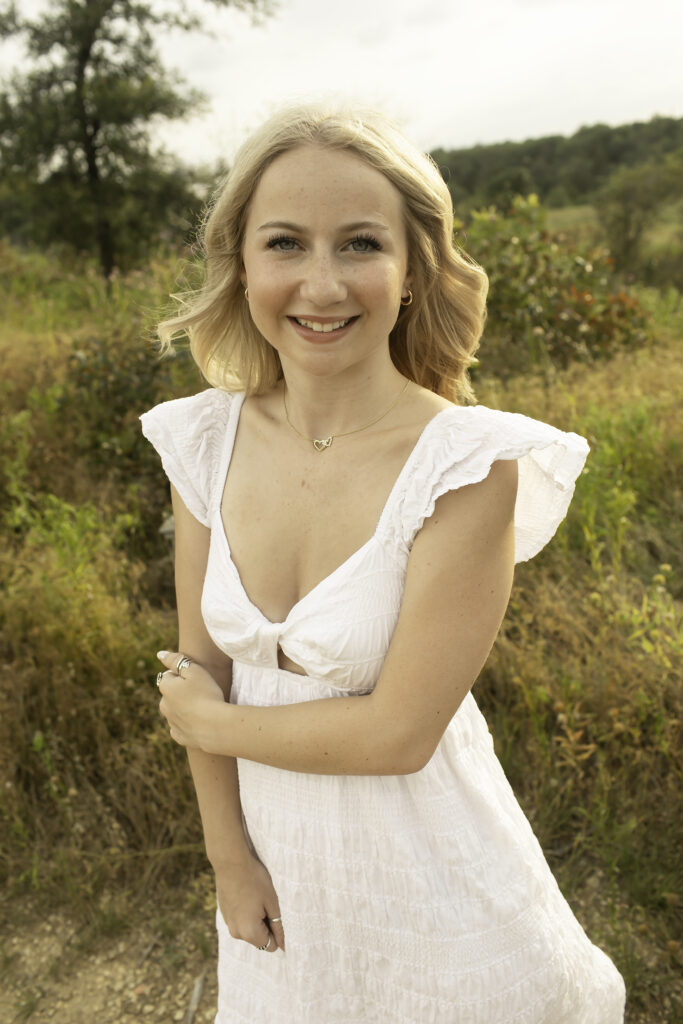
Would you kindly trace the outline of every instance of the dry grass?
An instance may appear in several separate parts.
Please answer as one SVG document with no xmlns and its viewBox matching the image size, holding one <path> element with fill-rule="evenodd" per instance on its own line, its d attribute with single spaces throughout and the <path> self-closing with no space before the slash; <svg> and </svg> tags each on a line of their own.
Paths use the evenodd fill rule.
<svg viewBox="0 0 683 1024">
<path fill-rule="evenodd" d="M 172 636 L 171 563 L 157 529 L 165 512 L 165 487 L 158 464 L 137 442 L 136 414 L 161 397 L 202 386 L 184 360 L 152 373 L 139 345 L 147 309 L 163 301 L 172 269 L 160 260 L 148 277 L 117 281 L 112 295 L 105 295 L 98 281 L 40 258 L 17 254 L 5 279 L 7 324 L 0 338 L 5 370 L 0 447 L 2 539 L 0 617 L 0 804 L 7 825 L 0 840 L 0 869 L 11 893 L 45 904 L 67 904 L 93 923 L 100 919 L 101 890 L 117 885 L 133 906 L 140 893 L 174 885 L 202 864 L 199 826 L 182 753 L 169 741 L 156 716 L 153 651 Z M 567 520 L 552 545 L 528 566 L 520 566 L 508 617 L 476 692 L 496 737 L 499 755 L 565 889 L 596 940 L 604 944 L 628 979 L 631 1021 L 656 1020 L 667 998 L 672 1021 L 683 1009 L 676 981 L 680 966 L 676 919 L 681 899 L 681 780 L 680 605 L 682 444 L 679 411 L 683 369 L 677 348 L 683 330 L 680 296 L 641 293 L 653 319 L 657 344 L 601 363 L 509 380 L 504 387 L 486 373 L 486 342 L 477 390 L 482 403 L 525 413 L 586 435 L 593 449 Z"/>
</svg>

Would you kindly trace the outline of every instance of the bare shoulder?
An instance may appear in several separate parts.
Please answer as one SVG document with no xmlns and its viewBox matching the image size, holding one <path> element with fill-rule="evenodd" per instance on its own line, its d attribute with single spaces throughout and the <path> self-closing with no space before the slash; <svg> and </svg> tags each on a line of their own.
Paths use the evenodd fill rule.
<svg viewBox="0 0 683 1024">
<path fill-rule="evenodd" d="M 404 413 L 406 418 L 426 422 L 442 411 L 449 408 L 455 408 L 454 404 L 447 399 L 416 384 L 412 384 L 408 389 L 405 396 Z"/>
</svg>

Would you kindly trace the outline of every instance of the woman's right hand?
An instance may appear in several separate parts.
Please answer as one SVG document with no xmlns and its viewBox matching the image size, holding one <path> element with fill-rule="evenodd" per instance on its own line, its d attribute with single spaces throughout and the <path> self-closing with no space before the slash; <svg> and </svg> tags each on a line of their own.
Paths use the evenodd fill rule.
<svg viewBox="0 0 683 1024">
<path fill-rule="evenodd" d="M 285 950 L 283 923 L 272 919 L 281 917 L 279 903 L 269 872 L 259 860 L 250 855 L 238 866 L 232 865 L 215 870 L 218 906 L 232 937 L 248 942 L 258 948 L 267 944 L 271 935 L 268 952 L 274 952 L 279 948 Z"/>
</svg>

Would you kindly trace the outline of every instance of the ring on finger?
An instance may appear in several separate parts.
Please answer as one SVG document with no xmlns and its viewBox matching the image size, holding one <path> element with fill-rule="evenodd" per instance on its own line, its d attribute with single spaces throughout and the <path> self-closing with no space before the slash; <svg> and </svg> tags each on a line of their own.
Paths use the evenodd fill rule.
<svg viewBox="0 0 683 1024">
<path fill-rule="evenodd" d="M 156 683 L 157 687 L 160 687 L 160 684 L 164 674 L 165 673 L 161 671 L 157 673 L 156 679 Z"/>
<path fill-rule="evenodd" d="M 177 665 L 175 670 L 177 675 L 181 675 L 183 668 L 189 667 L 192 663 L 192 659 L 186 656 L 182 656 Z"/>
<path fill-rule="evenodd" d="M 268 940 L 266 944 L 261 946 L 258 946 L 257 949 L 261 951 L 266 951 L 269 949 L 271 941 L 272 936 L 270 935 L 269 934 Z"/>
<path fill-rule="evenodd" d="M 278 923 L 282 921 L 282 917 L 275 917 L 273 918 L 269 918 L 270 923 Z"/>
</svg>

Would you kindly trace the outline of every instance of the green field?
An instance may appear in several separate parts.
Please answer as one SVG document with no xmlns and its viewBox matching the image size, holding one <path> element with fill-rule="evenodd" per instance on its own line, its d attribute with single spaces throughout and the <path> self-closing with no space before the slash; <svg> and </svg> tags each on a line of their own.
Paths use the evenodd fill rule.
<svg viewBox="0 0 683 1024">
<path fill-rule="evenodd" d="M 172 288 L 178 262 L 161 257 L 145 271 L 114 280 L 109 292 L 94 271 L 45 255 L 22 253 L 7 246 L 1 251 L 4 322 L 0 332 L 2 358 L 0 608 L 2 679 L 0 722 L 2 829 L 0 852 L 7 922 L 27 903 L 37 915 L 54 908 L 102 935 L 133 932 L 140 917 L 191 892 L 208 921 L 211 892 L 184 756 L 168 738 L 156 712 L 155 650 L 173 643 L 172 566 L 168 543 L 158 530 L 169 510 L 165 480 L 153 452 L 140 439 L 136 416 L 157 401 L 203 387 L 186 354 L 160 365 L 147 339 L 150 323 Z M 587 436 L 592 450 L 567 520 L 550 546 L 534 562 L 519 567 L 508 615 L 475 694 L 489 720 L 500 757 L 565 892 L 593 939 L 610 953 L 627 980 L 630 1022 L 673 1022 L 683 1018 L 680 939 L 681 877 L 681 605 L 683 440 L 681 426 L 683 308 L 677 291 L 638 290 L 653 340 L 602 359 L 501 378 L 487 366 L 485 337 L 476 382 L 479 402 L 536 417 Z M 590 212 L 551 211 L 555 231 L 591 230 Z M 16 999 L 25 1019 L 37 1019 L 19 984 Z M 5 946 L 3 970 L 11 982 L 13 960 Z"/>
</svg>

